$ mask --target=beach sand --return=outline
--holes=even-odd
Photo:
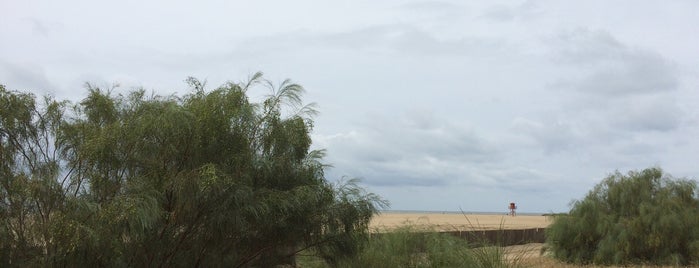
[[[546,228],[551,222],[551,218],[546,216],[519,215],[514,217],[506,215],[469,214],[451,213],[412,213],[390,212],[384,212],[373,217],[370,226],[371,230],[382,231],[391,230],[402,226],[409,225],[418,228],[432,228],[438,231],[449,231],[511,229]]]

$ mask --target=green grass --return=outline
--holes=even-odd
[[[508,258],[503,247],[497,246],[474,247],[465,240],[435,231],[425,231],[423,227],[418,228],[413,225],[409,225],[387,233],[375,234],[368,242],[363,250],[357,256],[341,260],[336,267],[407,267],[412,268],[435,267],[501,267],[505,268],[514,267],[522,267],[517,256],[512,256]],[[320,258],[313,256],[312,252],[304,252],[298,258],[298,266],[302,268],[320,268],[331,267]]]

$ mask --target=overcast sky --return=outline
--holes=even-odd
[[[121,93],[140,86],[160,94],[188,93],[184,80],[190,75],[207,80],[210,89],[229,81],[242,81],[255,71],[263,71],[268,79],[279,82],[287,77],[307,88],[306,101],[318,103],[321,114],[315,118],[314,147],[328,149],[327,162],[335,166],[326,173],[331,181],[345,176],[362,178],[365,187],[389,200],[396,210],[451,210],[505,212],[509,202],[517,202],[522,212],[567,212],[571,200],[578,199],[611,172],[658,166],[676,177],[699,178],[699,1],[553,1],[407,1],[403,0],[297,1],[92,1],[22,1],[0,0],[0,82],[13,89],[77,100],[85,96],[84,82],[105,86],[119,82]]]

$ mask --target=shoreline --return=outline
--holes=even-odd
[[[379,232],[383,232],[405,227],[409,227],[417,229],[443,231],[461,231],[484,230],[494,230],[505,229],[509,230],[520,229],[547,228],[552,221],[551,217],[545,216],[540,214],[530,215],[525,215],[519,214],[513,217],[502,213],[493,214],[477,213],[469,214],[460,212],[456,213],[436,212],[415,212],[385,211],[373,217],[369,225],[371,229]]]
[[[500,212],[478,211],[450,211],[446,210],[442,211],[420,210],[381,210],[378,214],[448,214],[471,215],[508,215],[507,211]],[[528,216],[545,216],[553,213],[531,212],[517,212],[517,215]]]

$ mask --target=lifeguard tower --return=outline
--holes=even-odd
[[[509,205],[509,215],[514,217],[515,215],[516,217],[516,211],[517,207],[515,203],[513,202],[512,201]]]

